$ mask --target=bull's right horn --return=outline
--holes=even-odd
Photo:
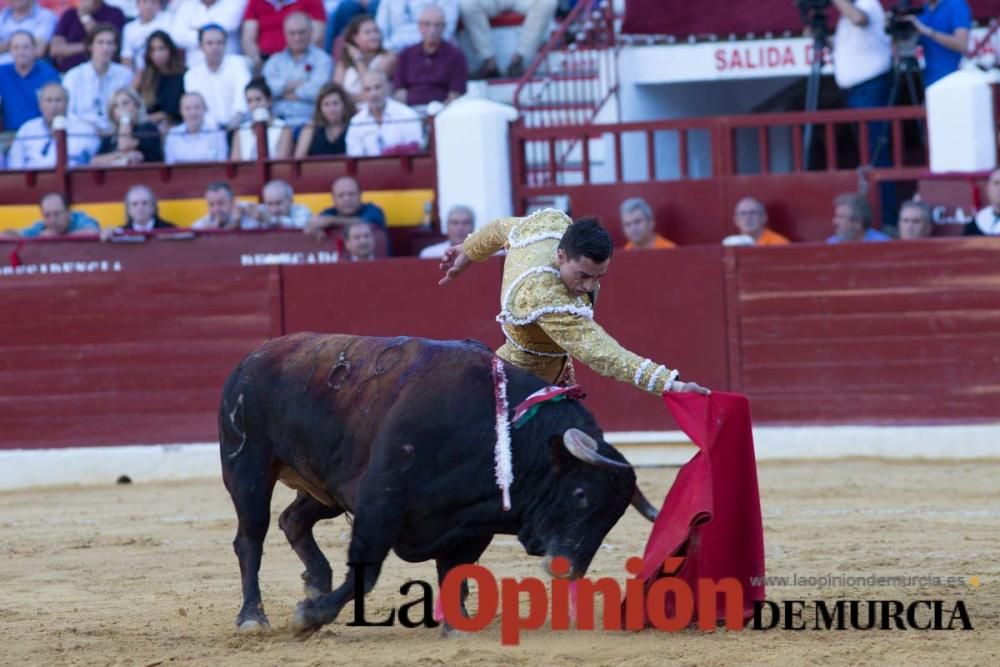
[[[636,484],[631,501],[631,505],[645,518],[651,522],[655,522],[659,512],[649,501]]]
[[[564,446],[574,457],[582,461],[595,465],[606,467],[631,468],[630,464],[612,460],[598,453],[598,443],[591,437],[578,429],[572,428],[565,432],[563,439]]]

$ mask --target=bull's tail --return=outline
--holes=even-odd
[[[219,413],[219,430],[220,452],[224,460],[234,460],[244,451],[247,441],[244,394],[242,381],[242,362],[231,375],[224,388]]]

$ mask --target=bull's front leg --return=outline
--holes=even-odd
[[[493,536],[490,535],[463,543],[454,549],[446,556],[437,558],[436,562],[439,584],[439,592],[438,601],[435,607],[435,620],[442,621],[442,635],[447,637],[462,634],[443,619],[443,610],[441,606],[440,591],[446,576],[453,569],[461,565],[476,563],[491,542]],[[462,614],[467,617],[469,616],[466,606],[466,601],[469,594],[468,582],[463,579],[460,589],[460,603]]]

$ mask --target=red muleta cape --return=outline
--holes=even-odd
[[[700,450],[681,468],[664,502],[645,549],[642,577],[647,588],[663,574],[663,562],[670,556],[684,556],[686,560],[675,575],[687,582],[694,595],[695,606],[692,621],[699,619],[697,587],[699,578],[711,579],[736,578],[743,588],[744,623],[751,618],[755,601],[764,599],[764,542],[749,405],[744,395],[714,392],[708,397],[692,393],[666,393],[663,399],[679,425]],[[666,614],[674,616],[672,596],[668,596]],[[716,607],[721,622],[725,607],[720,600]],[[753,585],[752,578],[759,578],[760,585]]]

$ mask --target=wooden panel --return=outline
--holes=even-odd
[[[0,448],[49,447],[204,441],[214,439],[218,396],[225,377],[244,354],[280,329],[280,302],[275,299],[280,286],[277,268],[212,268],[53,276],[12,276],[0,283],[0,335],[4,348],[0,361],[0,409],[5,416],[0,431]]]

